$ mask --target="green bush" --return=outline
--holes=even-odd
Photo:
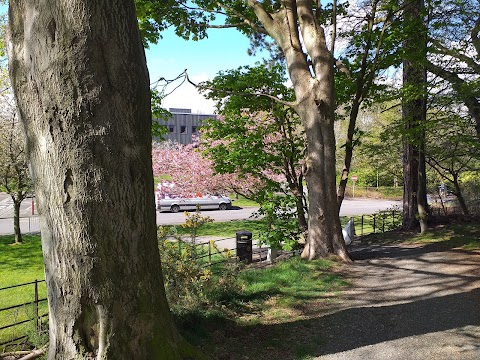
[[[208,265],[197,259],[197,247],[193,244],[183,241],[180,236],[176,235],[174,227],[159,226],[158,231],[159,249],[162,262],[162,267],[167,298],[170,306],[173,312],[177,313],[213,307],[220,301],[226,292],[236,288],[236,280],[235,275],[238,271],[238,266],[236,261],[227,252],[225,255],[225,261],[222,268],[221,276],[213,274]]]

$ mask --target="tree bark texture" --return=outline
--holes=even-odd
[[[416,0],[407,2],[404,11],[404,20],[406,24],[413,24],[418,36],[411,36],[405,41],[404,46],[406,56],[403,61],[403,80],[405,95],[402,104],[402,109],[405,126],[405,131],[403,157],[404,181],[403,210],[403,227],[411,230],[420,225],[421,231],[425,231],[427,227],[428,208],[426,194],[425,139],[424,125],[426,121],[426,40],[425,27],[423,23],[423,13],[424,5],[423,0]]]
[[[286,60],[288,72],[293,85],[296,97],[296,104],[294,108],[301,120],[305,129],[307,144],[304,173],[308,188],[308,236],[302,258],[315,259],[335,254],[345,261],[350,261],[342,235],[336,195],[334,115],[335,105],[333,56],[327,48],[324,30],[317,21],[311,2],[300,0],[282,1],[283,8],[274,13],[268,13],[259,1],[248,0],[248,4],[253,10],[269,35],[275,40],[282,50]],[[307,60],[308,56],[311,60],[311,65]]]
[[[15,243],[22,243],[22,235],[20,225],[20,210],[21,200],[19,201],[15,199],[14,200],[14,225]]]
[[[138,31],[133,0],[11,0],[9,4],[9,45],[10,73],[21,117],[27,137],[27,148],[41,215],[41,229],[49,305],[49,359],[177,359],[202,357],[182,339],[176,330],[165,297],[156,234],[151,155],[151,119],[149,81],[143,49]]]

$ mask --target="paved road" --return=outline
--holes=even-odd
[[[367,199],[348,199],[343,202],[340,214],[342,216],[349,216],[365,214],[370,214],[395,206],[400,206],[400,202],[396,201]],[[258,208],[253,207],[235,208],[223,211],[219,210],[211,210],[203,211],[203,214],[212,218],[217,222],[221,222],[235,220],[249,219]],[[8,194],[0,193],[0,234],[13,234],[13,204]],[[32,232],[39,231],[39,222],[38,217],[31,217],[32,211],[32,199],[27,199],[22,203],[21,210],[21,227],[23,232]],[[161,213],[157,212],[157,225],[167,225],[182,224],[185,220],[184,212],[174,213],[165,212]]]
[[[400,201],[368,199],[347,199],[343,201],[340,213],[341,216],[350,216],[366,214],[372,214],[378,211],[402,205]],[[235,220],[249,219],[258,208],[252,207],[247,207],[243,208],[235,207],[234,209],[226,210],[225,211],[215,210],[203,211],[203,214],[212,218],[217,222]],[[183,212],[175,213],[164,212],[159,214],[157,211],[157,224],[162,225],[180,224],[184,222],[185,218]]]

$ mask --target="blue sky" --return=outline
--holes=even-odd
[[[173,30],[169,30],[163,33],[163,38],[155,45],[151,45],[146,51],[147,63],[149,70],[151,82],[163,77],[167,79],[173,79],[187,68],[190,78],[195,82],[211,79],[221,70],[233,69],[243,65],[252,65],[262,58],[249,56],[247,52],[250,43],[246,37],[234,29],[210,29],[208,38],[198,41],[186,41],[176,36]],[[214,104],[204,99],[191,84],[185,83],[165,99],[164,104],[167,108],[171,107],[190,108],[195,112],[212,113],[214,109]]]

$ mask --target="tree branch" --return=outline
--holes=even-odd
[[[248,0],[247,3],[253,10],[260,21],[265,27],[274,25],[273,24],[273,19],[269,13],[268,13],[260,2],[256,0]]]
[[[451,56],[461,61],[462,61],[472,68],[477,74],[480,74],[480,64],[479,64],[472,58],[466,55],[461,53],[455,49],[450,49],[446,47],[442,44],[438,40],[430,38],[429,40],[431,41],[438,50],[438,53]]]
[[[273,100],[283,105],[288,106],[293,108],[298,105],[298,102],[291,102],[283,100],[275,96],[263,93],[252,93],[238,92],[225,90],[221,90],[225,95],[250,96],[263,96]],[[189,79],[188,74],[186,74],[186,78],[189,83],[197,88],[208,90],[214,90],[218,91],[218,90],[211,87],[203,86],[201,86],[195,83]]]
[[[477,136],[480,136],[480,104],[477,97],[477,94],[469,92],[464,91],[464,87],[469,84],[465,80],[461,79],[457,74],[448,71],[439,66],[427,61],[427,70],[449,82],[457,94],[468,109],[470,115],[476,121],[476,126]]]
[[[240,18],[243,19],[243,23],[239,23],[239,25],[237,26],[247,25],[258,32],[268,35],[268,33],[265,28],[259,26],[250,20],[240,12],[235,9],[232,7],[226,5],[219,2],[217,2],[217,5],[233,13]]]

